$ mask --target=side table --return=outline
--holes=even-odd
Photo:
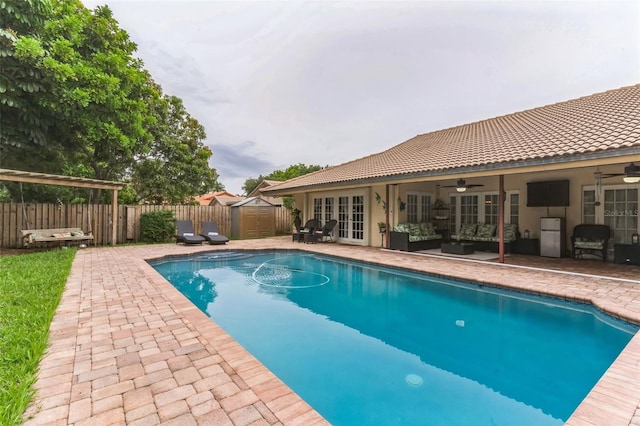
[[[539,255],[540,253],[540,242],[539,238],[521,238],[516,240],[516,253],[520,254]]]
[[[640,265],[640,245],[636,244],[614,244],[614,263],[619,264],[627,264]]]

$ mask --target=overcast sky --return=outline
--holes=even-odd
[[[205,127],[208,145],[213,151],[211,163],[228,191],[240,194],[244,180],[298,163],[334,165],[382,151],[420,134],[617,88],[640,83],[640,2],[602,1],[526,1],[391,1],[292,1],[280,2],[149,0],[82,0],[88,8],[108,4],[120,24],[138,46],[137,54],[165,93],[182,98],[189,113]]]

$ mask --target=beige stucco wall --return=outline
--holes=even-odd
[[[521,232],[528,230],[532,238],[540,236],[540,217],[566,217],[567,242],[573,227],[582,222],[582,198],[583,188],[594,188],[596,167],[587,167],[578,169],[568,169],[504,175],[504,188],[506,192],[517,191],[520,197],[519,212],[519,228]],[[407,192],[413,191],[431,193],[433,202],[437,197],[448,204],[450,194],[456,194],[455,187],[444,187],[455,184],[457,177],[439,181],[389,184],[389,220],[392,225],[406,220],[406,211],[399,211],[398,198],[405,203],[407,199]],[[570,207],[527,207],[527,182],[548,180],[570,180]],[[365,245],[379,246],[381,241],[377,223],[385,220],[385,212],[381,203],[376,202],[376,192],[382,200],[386,199],[386,184],[378,184],[368,187],[353,188],[352,191],[365,193]],[[313,192],[294,195],[296,206],[302,210],[303,222],[312,216],[312,198],[319,196],[324,197],[339,194],[349,193],[349,190]],[[482,184],[482,187],[468,189],[467,194],[490,192],[497,193],[499,186],[499,175],[487,176],[465,177],[467,184]],[[602,179],[602,187],[636,187],[640,189],[640,184],[624,184],[621,176]],[[599,168],[602,173],[622,173],[627,162]]]

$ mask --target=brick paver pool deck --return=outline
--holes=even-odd
[[[258,240],[232,241],[224,246],[184,246],[175,244],[82,249],[78,251],[61,301],[50,328],[50,345],[40,365],[36,399],[27,411],[25,425],[105,425],[118,424],[141,425],[321,425],[329,423],[159,275],[145,260],[170,255],[188,254],[201,251],[245,249],[301,249],[454,277],[574,300],[591,302],[608,313],[640,324],[640,267],[585,260],[549,259],[532,256],[507,256],[504,266],[493,262],[475,262],[338,244],[292,244],[290,236]],[[631,341],[568,421],[568,425],[640,425],[640,332]]]

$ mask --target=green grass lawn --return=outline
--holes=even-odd
[[[0,425],[19,425],[22,421],[22,414],[35,394],[31,386],[35,383],[38,364],[47,345],[49,326],[60,300],[76,249],[58,250],[44,252],[0,257]]]

